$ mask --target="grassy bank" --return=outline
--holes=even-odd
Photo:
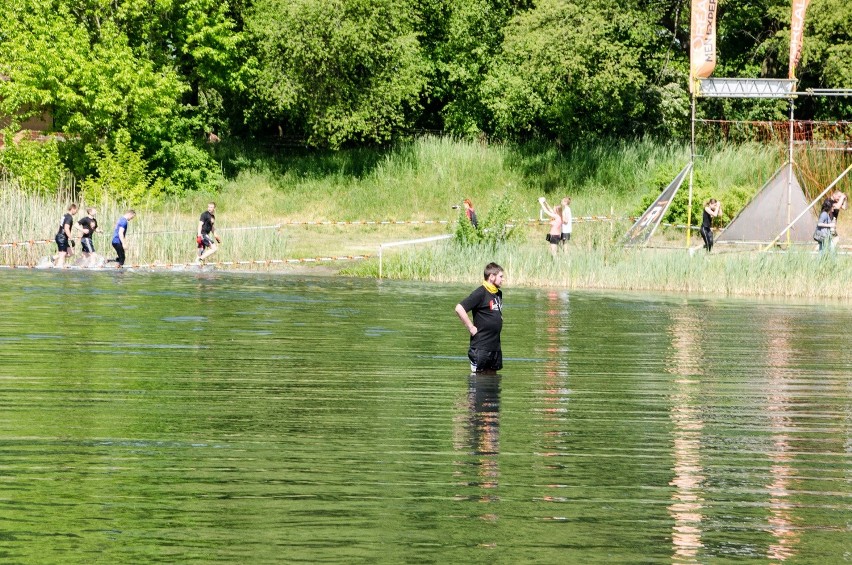
[[[450,207],[467,197],[473,200],[481,220],[486,218],[498,200],[509,197],[512,217],[520,222],[512,241],[496,249],[467,249],[440,243],[388,250],[384,266],[386,277],[476,283],[483,264],[495,259],[506,267],[512,285],[790,296],[849,296],[844,286],[849,275],[844,256],[819,258],[803,251],[778,254],[733,253],[691,254],[684,250],[684,232],[664,231],[654,239],[679,250],[624,250],[618,242],[628,223],[577,223],[569,252],[553,261],[542,238],[547,227],[522,223],[538,216],[537,197],[543,194],[552,202],[570,194],[575,217],[612,214],[621,217],[635,213],[648,193],[658,192],[689,159],[686,146],[642,141],[593,145],[563,153],[548,145],[506,146],[428,137],[387,150],[357,150],[328,153],[288,150],[272,155],[247,146],[216,148],[228,180],[217,194],[194,194],[183,198],[136,207],[138,215],[129,228],[130,263],[184,263],[193,260],[196,223],[208,200],[216,200],[218,225],[224,240],[218,261],[239,261],[374,254],[382,242],[412,239],[451,232],[459,214]],[[744,145],[705,149],[700,163],[703,186],[724,201],[726,191],[749,189],[755,193],[783,159],[783,153],[770,146]],[[0,191],[0,243],[53,239],[61,214],[74,195],[35,196],[22,194],[7,182]],[[56,248],[51,243],[0,247],[2,264],[33,264]],[[103,233],[95,238],[96,247],[107,256],[112,227],[126,206],[116,202],[97,202]],[[345,275],[377,276],[378,264],[374,260],[340,265]],[[343,225],[317,225],[310,222],[357,222]],[[407,223],[373,224],[384,220]]]
[[[554,259],[546,250],[541,246],[531,243],[506,244],[493,249],[477,248],[459,248],[453,244],[442,244],[403,251],[383,259],[383,274],[385,278],[480,284],[482,268],[488,261],[496,261],[507,270],[506,287],[530,286],[555,288],[646,291],[743,296],[852,299],[852,288],[848,282],[852,276],[852,262],[849,257],[831,253],[821,256],[811,253],[809,249],[770,253],[719,251],[707,254],[701,248],[691,253],[683,248],[626,249],[616,245],[605,245],[594,248],[574,245]],[[347,266],[342,272],[355,276],[377,277],[377,265],[372,262]]]

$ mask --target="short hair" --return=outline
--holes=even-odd
[[[494,262],[490,262],[492,263],[487,264],[484,270],[484,279],[487,280],[492,274],[495,275],[504,272],[503,268],[498,264]]]
[[[78,207],[79,206],[75,203],[71,203],[68,207],[68,211],[70,211],[73,209],[77,209]]]
[[[133,214],[134,216],[136,215],[136,211],[133,209],[129,209],[125,212],[128,213]]]
[[[93,211],[97,209],[93,207],[88,207],[90,208],[86,208],[86,212],[87,214],[91,214],[92,212]]]
[[[212,201],[210,201],[209,203],[208,201],[208,206],[212,205],[213,206],[215,207],[216,205],[216,203]]]

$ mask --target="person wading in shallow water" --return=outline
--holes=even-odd
[[[215,208],[216,206],[214,202],[210,202],[206,211],[201,214],[198,224],[196,241],[198,248],[198,256],[196,260],[196,264],[201,264],[208,257],[218,250],[218,245],[221,241],[215,232]]]
[[[502,368],[501,333],[503,320],[502,315],[502,293],[500,289],[505,275],[501,266],[492,262],[485,266],[483,285],[474,290],[469,296],[456,305],[455,311],[470,334],[470,342],[468,355],[472,372],[496,372]],[[472,312],[473,320],[469,318],[467,312]]]
[[[83,233],[81,240],[81,251],[84,259],[83,266],[91,266],[95,251],[92,238],[94,234],[98,229],[98,223],[96,218],[97,214],[97,208],[86,208],[87,216],[78,221]]]
[[[64,267],[66,256],[73,254],[73,242],[71,238],[71,230],[74,222],[73,215],[77,213],[78,208],[77,204],[72,203],[68,208],[66,212],[61,219],[58,232],[55,237],[55,241],[57,245],[58,251],[55,262],[55,267],[60,268]]]
[[[126,249],[126,237],[129,221],[135,218],[136,214],[134,210],[129,209],[118,220],[115,227],[112,241],[112,245],[117,254],[117,258],[115,260],[118,264],[118,268],[123,267],[126,257],[125,253]]]

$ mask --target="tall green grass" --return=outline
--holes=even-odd
[[[0,261],[6,265],[37,265],[46,257],[57,253],[53,239],[59,227],[60,220],[74,197],[67,193],[55,196],[23,193],[14,186],[0,184],[0,244],[17,243],[17,245],[0,247]],[[156,211],[143,207],[136,207],[137,217],[128,225],[127,252],[128,264],[151,263],[187,263],[194,260],[196,252],[195,240],[199,209],[198,213],[173,207],[159,207]],[[287,234],[277,229],[246,229],[230,230],[226,228],[221,232],[225,243],[218,254],[214,256],[216,261],[235,261],[247,259],[281,259],[287,252]],[[93,237],[96,252],[108,258],[114,257],[111,241],[115,223],[128,207],[113,201],[107,201],[94,204],[81,201],[75,221],[85,216],[85,209],[90,206],[97,207],[100,232]],[[81,233],[76,224],[71,234],[77,239]]]
[[[506,270],[506,286],[691,293],[713,295],[852,299],[852,288],[848,283],[852,274],[852,260],[834,253],[816,254],[808,248],[776,253],[740,252],[718,248],[708,255],[701,247],[691,252],[682,245],[669,248],[625,249],[602,233],[595,237],[587,234],[587,241],[578,245],[569,244],[568,251],[552,258],[542,238],[541,246],[528,242],[508,243],[494,247],[461,247],[452,243],[422,245],[384,257],[383,274],[385,278],[480,284],[484,265],[494,260]],[[377,276],[376,264],[371,262],[347,266],[343,272],[355,276]],[[591,230],[602,232],[605,227],[597,226]]]
[[[220,156],[224,169],[233,173],[216,200],[232,216],[272,216],[289,219],[342,220],[387,219],[431,219],[451,217],[450,206],[470,197],[480,214],[505,195],[512,195],[515,218],[538,217],[537,197],[544,195],[553,201],[570,194],[575,215],[631,213],[646,193],[657,190],[661,177],[670,180],[689,160],[689,148],[683,144],[655,142],[648,140],[602,142],[562,152],[550,143],[488,144],[451,138],[426,136],[388,149],[304,153],[298,150],[268,158],[241,147],[222,148]],[[719,146],[706,149],[697,166],[721,195],[732,186],[752,186],[755,193],[780,162],[776,149],[758,146]],[[183,200],[194,208],[202,207],[208,195],[197,195]]]

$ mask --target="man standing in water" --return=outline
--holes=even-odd
[[[201,214],[198,224],[196,241],[198,246],[199,254],[195,262],[201,264],[208,257],[218,250],[218,244],[221,240],[215,233],[215,216],[214,214],[216,206],[214,202],[209,202],[206,211]]]
[[[496,372],[502,368],[502,355],[500,338],[503,320],[502,315],[502,293],[500,289],[503,283],[504,273],[502,267],[492,262],[485,267],[483,285],[474,290],[468,297],[455,306],[455,310],[458,316],[470,333],[470,345],[468,354],[472,372]],[[473,316],[472,323],[466,312],[471,312]]]
[[[73,242],[71,236],[71,230],[74,222],[73,215],[77,213],[78,207],[76,203],[71,203],[66,212],[61,219],[59,229],[55,237],[55,241],[58,248],[58,252],[55,263],[55,267],[60,268],[64,267],[66,256],[73,254]]]

